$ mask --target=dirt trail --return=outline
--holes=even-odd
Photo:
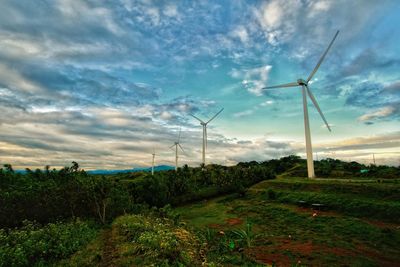
[[[114,267],[118,266],[114,263],[115,253],[115,243],[113,237],[112,229],[108,229],[103,232],[102,237],[103,248],[102,255],[101,267]]]

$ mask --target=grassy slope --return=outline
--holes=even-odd
[[[244,250],[245,255],[260,262],[271,264],[275,263],[279,266],[302,264],[311,265],[334,266],[350,265],[355,266],[396,266],[399,260],[400,250],[400,230],[397,216],[385,213],[380,214],[378,222],[373,209],[369,213],[361,204],[374,205],[383,209],[387,208],[398,213],[400,208],[398,204],[400,186],[395,184],[354,183],[333,181],[314,181],[279,179],[272,181],[264,181],[252,187],[245,198],[223,197],[177,208],[182,215],[182,219],[196,229],[214,228],[218,230],[227,231],[234,228],[243,228],[246,221],[252,224],[254,237],[251,241],[251,247]],[[312,208],[302,208],[289,204],[310,196],[322,195],[321,199],[307,199],[312,200],[325,201],[331,210],[318,212],[315,217]],[[278,197],[273,200],[269,199],[269,189],[273,189]],[[368,219],[366,215],[371,215],[373,220]],[[336,199],[346,200],[341,202]]]

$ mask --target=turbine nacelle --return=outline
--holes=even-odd
[[[302,79],[298,79],[297,81],[298,85],[303,86],[303,85],[306,86],[309,84],[304,80]]]

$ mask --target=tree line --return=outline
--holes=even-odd
[[[34,220],[40,223],[44,223],[73,218],[93,218],[105,224],[119,215],[126,213],[136,213],[149,207],[162,207],[168,204],[175,205],[212,197],[222,194],[235,192],[241,195],[245,194],[246,188],[262,180],[275,178],[276,174],[294,177],[307,177],[306,161],[297,156],[288,156],[283,158],[260,162],[253,161],[240,163],[235,166],[208,165],[195,168],[184,166],[176,171],[164,171],[156,172],[154,176],[147,172],[110,175],[90,175],[80,168],[78,163],[72,161],[72,165],[58,170],[46,166],[43,170],[39,169],[33,170],[27,169],[24,174],[14,171],[11,165],[7,164],[0,168],[0,227],[20,226],[23,220]],[[345,162],[333,159],[325,159],[314,163],[317,177],[348,178],[353,177],[400,178],[400,167],[378,166],[372,165],[368,166],[354,162]]]

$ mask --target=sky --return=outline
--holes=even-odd
[[[224,107],[224,111],[208,126],[207,163],[230,165],[249,160],[262,161],[294,154],[305,158],[304,129],[301,89],[297,87],[265,91],[263,87],[307,78],[336,32],[340,32],[325,60],[309,85],[333,131],[328,131],[314,106],[309,102],[310,125],[315,158],[321,159],[329,157],[370,164],[374,153],[377,164],[400,165],[400,26],[400,3],[396,0],[346,0],[190,1],[121,0],[117,1],[61,0],[2,0],[0,4],[0,164],[10,163],[17,169],[67,166],[75,160],[85,169],[126,169],[151,165],[151,152],[156,150],[156,164],[174,165],[175,152],[169,148],[177,139],[181,128],[181,143],[186,152],[180,154],[179,164],[199,165],[201,161],[202,127],[189,113],[206,120]]]

